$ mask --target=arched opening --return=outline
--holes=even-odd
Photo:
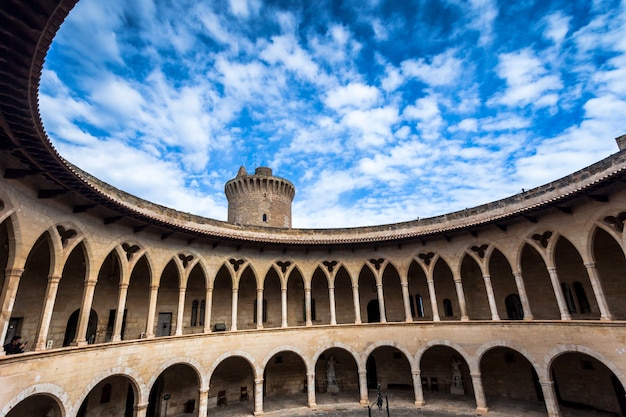
[[[409,292],[411,301],[411,310],[413,319],[432,319],[432,309],[430,303],[430,298],[426,275],[423,270],[416,261],[412,261],[408,271]]]
[[[298,269],[294,269],[289,276],[287,284],[287,316],[288,326],[305,326],[305,321],[304,303],[305,299],[304,284],[304,279]]]
[[[82,402],[76,417],[104,416],[108,415],[113,416],[133,417],[135,398],[136,398],[133,384],[128,377],[121,375],[114,375],[108,377],[96,385]]]
[[[540,254],[530,244],[526,244],[522,250],[521,263],[522,274],[531,310],[535,319],[554,320],[559,320],[561,316],[552,284],[545,264]]]
[[[474,258],[466,254],[463,258],[461,265],[461,278],[465,295],[468,316],[473,319],[484,320],[490,320],[492,316],[487,295],[485,284],[480,267]]]
[[[626,281],[624,278],[624,271],[626,271],[626,258],[621,247],[615,239],[607,232],[600,228],[596,228],[593,239],[593,255],[596,262],[596,266],[599,277],[603,287],[606,300],[610,312],[615,319],[622,320],[626,319],[626,304],[624,301],[626,298]]]
[[[329,292],[328,279],[322,270],[318,267],[313,274],[311,282],[311,308],[312,320],[314,324],[330,324],[330,309]]]
[[[336,320],[338,324],[347,323],[356,323],[352,286],[352,282],[349,274],[346,269],[342,266],[337,271],[334,282],[335,292]]]
[[[401,322],[406,320],[405,313],[401,282],[400,277],[396,269],[392,264],[388,264],[385,268],[382,277],[385,307],[385,314],[387,322]]]
[[[446,262],[440,258],[436,264],[433,271],[434,283],[436,290],[437,300],[443,300],[442,308],[443,307],[441,318],[451,320],[456,319],[460,319],[460,309],[452,272]]]
[[[151,271],[146,257],[142,256],[137,262],[132,271],[127,292],[126,305],[127,315],[127,324],[123,339],[128,340],[146,337],[145,336],[149,306],[151,275]]]
[[[473,386],[469,371],[469,367],[462,356],[454,349],[448,346],[438,345],[429,348],[422,356],[420,363],[422,389],[424,394],[424,398],[427,403],[432,404],[436,407],[442,402],[447,402],[454,398],[455,404],[467,408],[469,412],[474,412],[475,405]]]
[[[413,404],[415,400],[410,362],[402,351],[392,346],[380,346],[371,352],[366,363],[370,363],[371,368],[365,370],[369,373],[366,377],[369,390],[376,389],[379,384],[382,393],[388,394],[393,400],[395,404]],[[370,400],[371,401],[377,397],[377,391],[367,393]],[[374,359],[370,362],[370,358]]]
[[[489,409],[497,412],[500,407],[504,410],[510,409],[511,403],[518,403],[526,410],[541,412],[546,410],[541,386],[536,371],[531,363],[521,354],[515,350],[507,347],[495,347],[486,352],[481,358],[480,369],[483,388]]]
[[[282,318],[281,293],[281,282],[277,272],[274,268],[270,268],[265,277],[263,293],[264,298],[267,302],[266,313],[266,319],[264,319],[263,326],[266,328],[273,328],[280,327]]]
[[[359,384],[357,363],[351,353],[342,348],[330,348],[322,353],[317,360],[315,368],[316,396],[316,403],[321,404],[359,402]]]
[[[216,276],[214,283],[213,299],[212,308],[213,308],[211,316],[213,330],[218,331],[223,331],[231,328],[232,316],[232,278],[228,269],[224,264],[219,270]]]
[[[113,337],[120,283],[121,275],[120,261],[115,251],[111,251],[104,261],[100,269],[91,307],[98,313],[100,317],[108,317],[107,324],[106,333],[100,332],[96,335],[95,343],[111,341]],[[125,320],[122,320],[122,325],[120,331],[122,338],[125,330]],[[87,340],[89,343],[89,336]]]
[[[204,329],[205,312],[206,302],[206,276],[200,264],[196,264],[189,274],[186,287],[185,298],[185,309],[183,321],[183,334],[196,333],[202,333]]]
[[[561,236],[558,241],[555,250],[555,263],[562,289],[568,311],[573,319],[600,319],[600,314],[599,309],[595,297],[587,298],[587,294],[593,294],[593,292],[587,271],[584,265],[580,254],[570,241]]]
[[[292,407],[306,406],[307,402],[307,382],[306,367],[302,358],[296,353],[289,351],[281,351],[272,356],[265,366],[264,373],[264,412],[269,412]]]
[[[240,278],[238,291],[237,314],[237,329],[252,329],[256,328],[256,312],[257,292],[256,277],[251,267],[249,265],[243,272]]]
[[[626,415],[626,400],[624,388],[615,375],[607,366],[592,356],[578,352],[567,352],[558,356],[553,362],[550,370],[554,385],[554,390],[561,408],[614,413],[621,416]]]
[[[7,417],[41,416],[62,416],[67,414],[62,412],[60,405],[56,399],[46,394],[36,394],[27,397],[10,410],[6,416]]]
[[[156,320],[156,326],[154,333],[156,337],[169,336],[176,333],[177,319],[178,314],[184,314],[178,311],[178,300],[180,292],[180,278],[178,269],[175,262],[171,260],[164,269],[160,279],[157,297]]]
[[[70,340],[64,340],[68,333],[67,327],[70,325],[76,326],[78,321],[78,316],[75,323],[70,323],[72,313],[79,314],[74,311],[81,308],[82,300],[83,290],[86,274],[86,265],[87,261],[85,257],[83,244],[79,244],[70,254],[64,266],[54,304],[54,308],[50,323],[50,333],[47,339],[54,339],[53,346],[68,346],[74,339],[85,337],[88,342],[90,335],[80,335],[76,334],[77,327],[71,328]],[[90,325],[97,327],[97,317],[95,323],[90,319]],[[62,333],[62,329],[66,329],[65,334]],[[95,331],[91,334],[95,337]]]
[[[63,344],[63,346],[69,346],[72,342],[77,337],[76,332],[78,327],[78,323],[80,316],[80,310],[75,310],[70,316],[67,322],[65,334]],[[98,317],[95,311],[92,309],[89,316],[86,337],[87,344],[91,344],[95,343],[97,329]]]
[[[199,403],[199,377],[196,370],[187,364],[178,363],[169,367],[160,374],[151,388],[146,417],[160,417],[165,415],[170,416],[178,415],[184,413],[194,413]]]
[[[378,298],[376,282],[374,275],[370,268],[366,266],[363,266],[360,272],[358,281],[359,289],[360,310],[361,317],[365,317],[369,323],[376,322],[380,322],[380,311],[378,305]]]
[[[497,308],[500,315],[506,310],[508,319],[512,319],[509,313],[509,308],[506,301],[509,295],[515,295],[519,301],[518,289],[517,288],[510,264],[506,258],[498,249],[494,249],[489,258],[489,272]],[[519,319],[523,319],[523,309],[520,304]]]

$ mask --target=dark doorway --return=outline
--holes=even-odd
[[[106,335],[105,342],[111,341],[113,335],[114,325],[116,313],[117,309],[111,309],[110,312],[107,324],[107,330]],[[121,331],[120,335],[122,340],[124,339],[124,334],[126,323],[127,309],[124,309]]]
[[[366,373],[367,389],[376,389],[378,384],[378,380],[376,362],[373,356],[369,356],[366,363]]]
[[[518,294],[509,294],[505,299],[505,304],[507,312],[507,316],[509,320],[522,320],[524,316],[523,309],[520,298]]]
[[[128,384],[127,395],[125,407],[125,412],[124,417],[133,417],[134,415],[134,391],[131,384]]]
[[[368,323],[375,323],[380,322],[380,313],[378,300],[371,300],[367,305]]]
[[[159,313],[158,317],[158,321],[156,335],[158,337],[163,336],[167,336],[171,335],[171,329],[172,313]]]
[[[64,339],[63,346],[69,346],[72,341],[76,338],[76,333],[80,314],[80,310],[75,310],[72,314],[68,320],[65,334]],[[92,309],[90,312],[87,329],[86,337],[86,341],[90,344],[95,343],[96,334],[97,330],[97,324],[98,320],[96,312]]]

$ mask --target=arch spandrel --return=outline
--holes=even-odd
[[[249,365],[253,372],[253,377],[255,380],[263,377],[263,367],[259,363],[252,355],[245,351],[241,350],[232,350],[222,354],[213,361],[208,369],[208,372],[206,373],[207,381],[210,381],[218,366],[227,359],[232,358],[241,358],[245,360]]]

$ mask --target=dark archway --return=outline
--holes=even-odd
[[[380,317],[380,312],[379,303],[377,299],[368,302],[367,307],[367,318],[368,318],[367,322],[370,323],[376,323],[380,322],[381,318]]]
[[[211,376],[208,407],[213,408],[219,406],[227,406],[232,409],[236,404],[241,413],[247,415],[252,415],[254,408],[254,401],[253,397],[254,389],[254,374],[251,364],[245,359],[238,356],[234,356],[223,360],[217,367]],[[248,395],[248,399],[242,399],[242,389],[245,388]],[[209,410],[209,415],[214,414]]]
[[[469,371],[469,367],[463,357],[454,349],[448,346],[438,345],[429,348],[423,355],[420,362],[422,385],[424,396],[426,400],[434,395],[440,395],[444,394],[453,396],[459,398],[463,397],[470,398],[474,397],[473,386]],[[463,392],[452,393],[451,388],[455,362],[458,362],[458,367],[461,373],[461,384],[463,388]]]
[[[26,398],[20,402],[7,413],[6,417],[44,416],[49,415],[60,416],[64,415],[56,399],[46,394],[35,394]]]
[[[303,359],[296,353],[289,351],[281,351],[272,356],[265,366],[264,373],[264,412],[274,411],[285,407],[285,398],[290,398],[292,404],[299,406],[306,406],[307,402],[307,383],[306,366]]]
[[[179,363],[169,367],[159,375],[152,387],[149,396],[149,402],[146,417],[159,417],[163,415],[175,415],[185,413],[193,413],[199,403],[199,377],[196,370],[187,364]],[[123,407],[125,402],[118,406]]]
[[[342,348],[330,348],[322,353],[317,360],[315,368],[316,388],[316,404],[324,404],[342,402],[358,402],[360,397],[359,394],[359,386],[358,367],[356,361],[351,353]],[[329,381],[329,365],[332,361],[334,365],[332,366],[335,376],[335,384]]]
[[[76,337],[76,333],[78,325],[78,321],[80,316],[80,310],[75,310],[69,318],[67,322],[65,334],[63,344],[63,346],[69,346]],[[87,329],[86,338],[88,344],[94,343],[95,341],[97,330],[98,317],[95,311],[92,309],[90,312]]]
[[[112,375],[101,381],[92,389],[82,403],[78,413],[76,417],[103,416],[107,415],[116,416],[133,417],[133,408],[136,396],[133,385],[129,378],[123,375]]]

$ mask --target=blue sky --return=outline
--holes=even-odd
[[[179,1],[150,0],[81,0],[61,27],[48,54],[41,80],[39,103],[44,126],[55,147],[67,160],[122,190],[168,207],[226,221],[227,203],[222,189],[243,164],[250,173],[258,166],[267,166],[296,185],[293,213],[293,227],[345,227],[398,222],[442,214],[503,198],[567,175],[617,151],[614,138],[626,133],[626,0],[559,0],[547,1],[445,0],[265,1],[261,0]]]

